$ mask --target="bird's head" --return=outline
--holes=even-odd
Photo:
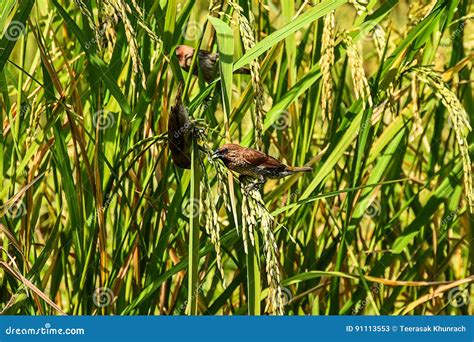
[[[176,56],[178,59],[180,67],[188,71],[191,66],[192,61],[194,53],[194,48],[191,47],[186,45],[178,45],[175,52]]]
[[[225,144],[216,150],[213,154],[212,158],[215,159],[220,159],[225,162],[225,161],[229,160],[229,157],[232,157],[238,150],[242,149],[242,147],[238,145],[234,144]]]

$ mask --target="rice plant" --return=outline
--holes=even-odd
[[[472,85],[474,36],[473,3],[467,0],[449,1],[290,1],[224,0],[220,1],[0,0],[0,314],[47,315],[464,315],[474,314],[472,234],[474,206],[472,121],[474,109]],[[285,164],[313,170],[259,183],[230,170],[212,154],[227,142],[264,152]],[[188,120],[184,130],[168,131],[179,89]],[[186,150],[169,149],[173,141],[185,142]],[[188,160],[181,166],[174,163],[176,151]]]

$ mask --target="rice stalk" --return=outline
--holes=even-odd
[[[112,52],[113,48],[115,45],[117,37],[117,33],[115,29],[116,24],[120,21],[120,15],[115,8],[109,1],[105,0],[103,3],[105,18],[101,24],[101,32],[105,38],[107,45],[109,48],[109,52]]]
[[[354,0],[349,0],[348,3],[350,3],[356,10],[358,15],[361,15],[367,12],[367,6],[369,2],[368,0],[358,0],[360,1]]]
[[[208,7],[209,15],[215,15],[219,13],[221,8],[222,4],[220,1],[216,0],[211,0]]]
[[[130,54],[132,61],[133,69],[134,73],[139,75],[141,80],[141,84],[143,88],[146,88],[146,77],[144,71],[142,62],[140,56],[138,43],[136,39],[137,36],[135,30],[132,25],[130,19],[129,21],[128,13],[132,13],[130,6],[122,0],[116,1],[105,0],[105,2],[112,6],[119,15],[124,25],[125,29],[125,33],[129,47]],[[134,81],[133,77],[131,81]]]
[[[273,223],[273,217],[266,210],[262,212],[261,223],[264,245],[264,251],[266,262],[267,281],[269,288],[269,293],[268,295],[270,308],[270,312],[275,315],[284,315],[284,307],[281,283],[281,277],[278,262],[278,247],[272,231]]]
[[[333,11],[324,17],[324,26],[322,36],[322,42],[321,49],[322,53],[321,58],[322,86],[321,90],[322,94],[321,99],[321,103],[323,119],[327,118],[331,119],[333,104],[333,82],[331,72],[334,65],[335,27],[335,11]]]
[[[218,221],[217,202],[214,197],[207,172],[202,172],[200,183],[201,197],[200,202],[200,206],[203,210],[199,212],[204,218],[204,224],[206,232],[210,237],[216,253],[216,261],[218,270],[225,288],[225,275],[222,261],[220,227]],[[209,147],[209,142],[206,133],[208,127],[200,123],[194,121],[192,122],[194,139],[196,139],[199,146],[199,152],[202,152],[210,163],[217,168],[220,164],[215,162],[211,157],[212,151]],[[220,179],[224,185],[223,191],[218,193],[224,194],[224,200],[227,196],[227,189],[222,179],[222,174],[226,175],[225,171],[222,168],[217,171],[218,179]],[[201,170],[205,170],[206,169],[203,158],[199,158]]]
[[[132,6],[133,4],[134,9],[138,14],[138,16],[134,15],[137,20],[138,25],[143,28],[150,38],[157,43],[158,43],[158,48],[163,45],[163,43],[161,39],[152,31],[144,21],[145,16],[143,12],[136,2],[137,1],[132,1]],[[130,13],[133,14],[133,12]]]
[[[387,43],[386,38],[386,33],[381,25],[375,25],[372,31],[373,33],[373,38],[376,49],[380,60],[382,60],[385,48]]]
[[[272,230],[274,226],[274,218],[267,209],[259,191],[250,180],[243,178],[242,181],[243,197],[242,204],[242,222],[245,222],[245,230],[243,223],[242,235],[245,247],[247,242],[247,234],[253,247],[255,244],[254,235],[257,228],[257,223],[260,222],[260,226],[263,239],[263,246],[266,264],[267,281],[269,289],[267,304],[270,312],[275,315],[284,315],[284,305],[281,284],[281,278],[278,260],[278,247],[274,236]],[[247,246],[245,248],[247,253]]]
[[[261,149],[263,145],[262,134],[263,136],[263,121],[265,116],[264,103],[264,92],[260,75],[260,65],[258,59],[256,59],[250,62],[250,69],[252,85],[254,90],[255,120],[255,142],[258,149]],[[253,16],[251,11],[249,11],[250,21],[244,16],[242,8],[236,3],[229,0],[228,3],[235,11],[240,32],[244,48],[246,52],[256,45],[256,40],[250,22],[251,20],[253,23],[252,16]]]
[[[453,91],[449,89],[440,76],[432,69],[425,67],[417,67],[413,69],[417,77],[424,81],[434,90],[434,94],[439,98],[448,111],[451,122],[455,133],[463,164],[464,182],[466,195],[471,213],[474,213],[474,192],[472,176],[472,166],[469,154],[469,144],[468,144],[466,131],[471,131],[472,127],[470,126],[469,117],[466,111]]]
[[[418,83],[416,82],[416,78],[413,78],[411,84],[411,91],[413,118],[414,122],[412,130],[414,134],[410,136],[410,140],[412,141],[418,136],[422,134],[423,130],[418,103]]]
[[[211,241],[214,247],[216,253],[216,257],[217,267],[224,285],[222,286],[226,287],[225,280],[225,276],[224,269],[222,263],[220,228],[218,221],[217,204],[214,198],[208,176],[206,172],[203,172],[201,180],[201,205],[203,209],[205,224],[206,233],[211,237]],[[205,170],[205,166],[201,159],[201,166],[202,170]]]
[[[187,311],[188,315],[197,315],[198,311],[199,291],[200,287],[199,270],[200,228],[199,230],[200,222],[199,218],[201,203],[200,194],[201,175],[202,173],[200,161],[198,143],[194,137],[192,138],[191,161],[191,165],[190,194],[189,192],[190,200],[189,230],[188,249],[188,256],[189,260],[188,265],[188,290]]]
[[[425,4],[422,2],[413,1],[409,2],[408,17],[408,22],[407,29],[410,29],[415,26],[428,15],[434,6],[436,5],[437,1],[433,0]]]
[[[257,222],[256,216],[257,214],[254,209],[251,205],[249,201],[249,197],[245,195],[242,201],[242,237],[244,246],[244,250],[247,255],[248,253],[248,239],[253,247],[255,244],[255,240],[254,235],[256,230]]]
[[[90,27],[93,31],[95,36],[96,41],[99,43],[101,39],[100,37],[101,37],[100,31],[97,25],[95,24],[93,15],[89,10],[82,0],[74,0],[74,2],[77,6],[82,14],[87,18]],[[100,49],[101,44],[98,44],[98,45]]]
[[[223,201],[225,208],[231,213],[231,205],[229,200],[229,196],[228,184],[227,180],[228,172],[223,165],[215,160],[211,157],[213,153],[209,147],[208,143],[203,143],[201,146],[208,158],[208,161],[212,167],[216,170],[217,182],[217,189],[219,194]]]
[[[387,35],[385,31],[381,25],[378,24],[373,27],[372,32],[372,36],[376,49],[379,60],[382,61],[386,47],[388,50],[388,46]],[[395,105],[393,99],[395,90],[393,81],[388,84],[387,91],[387,95],[390,100],[390,104],[389,108],[391,115],[391,119],[395,118],[396,112]]]
[[[351,72],[354,89],[355,94],[357,99],[363,99],[363,108],[366,109],[366,100],[371,108],[373,103],[368,82],[365,73],[363,66],[363,61],[360,53],[357,46],[353,42],[352,38],[348,34],[344,34],[343,39],[346,46],[347,52],[348,61]]]

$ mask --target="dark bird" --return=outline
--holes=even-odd
[[[262,152],[253,149],[240,146],[236,144],[225,144],[214,152],[213,157],[222,160],[227,168],[242,175],[258,179],[259,183],[263,183],[267,179],[279,179],[293,174],[299,172],[307,172],[312,171],[312,167],[296,167],[288,166],[276,159]]]
[[[168,135],[169,147],[173,161],[179,168],[190,169],[191,163],[191,148],[193,129],[193,125],[189,118],[187,110],[182,101],[182,97],[183,83],[179,83],[175,100],[175,104],[171,107],[171,111],[168,123]]]
[[[198,65],[204,79],[207,83],[211,83],[213,80],[219,76],[218,53],[212,53],[208,51],[202,50],[198,50],[198,59],[196,62]],[[179,45],[176,49],[176,55],[179,61],[180,67],[184,70],[188,72],[190,71],[195,49],[189,46],[183,45]],[[250,70],[247,68],[241,68],[233,72],[240,74],[250,74]],[[193,71],[193,75],[198,76],[198,69],[194,67]]]

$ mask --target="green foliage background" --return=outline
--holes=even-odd
[[[226,288],[218,274],[214,247],[202,224],[206,211],[193,221],[190,188],[197,185],[192,171],[178,169],[172,164],[166,144],[166,127],[178,80],[186,81],[186,101],[193,117],[206,123],[209,148],[214,149],[228,139],[252,147],[255,141],[254,95],[250,76],[229,74],[230,63],[223,64],[225,92],[217,81],[208,86],[180,70],[173,51],[178,43],[218,51],[218,39],[207,16],[216,17],[232,29],[233,39],[222,40],[234,46],[234,59],[240,68],[256,58],[260,61],[265,114],[263,150],[291,165],[313,165],[314,172],[267,183],[263,190],[265,204],[279,224],[274,227],[286,314],[472,314],[471,293],[473,279],[472,216],[468,206],[460,150],[448,110],[438,98],[438,90],[416,76],[415,67],[423,66],[441,77],[473,119],[474,107],[472,87],[473,10],[471,1],[374,1],[356,6],[342,1],[303,2],[299,1],[236,1],[252,24],[257,46],[246,55],[233,9],[224,0],[218,10],[205,1],[116,0],[124,12],[115,17],[106,10],[106,1],[0,0],[0,161],[0,313],[5,314],[185,314],[190,300],[197,303],[188,313],[209,314],[266,314],[268,289],[262,240],[249,258],[244,252],[240,230],[242,194],[237,183],[229,194],[218,191],[215,169],[203,157],[204,169],[216,199]],[[331,71],[334,84],[334,107],[330,117],[324,119],[321,110],[321,51],[323,17],[336,8],[335,64]],[[342,33],[351,37],[360,51],[374,106],[356,96]],[[387,44],[382,58],[378,56],[371,29],[377,25],[384,30]],[[224,205],[224,196],[231,196],[236,210],[233,214]],[[473,160],[472,133],[465,128],[470,153]],[[224,115],[222,93],[228,102]],[[192,233],[200,239],[191,243]]]

